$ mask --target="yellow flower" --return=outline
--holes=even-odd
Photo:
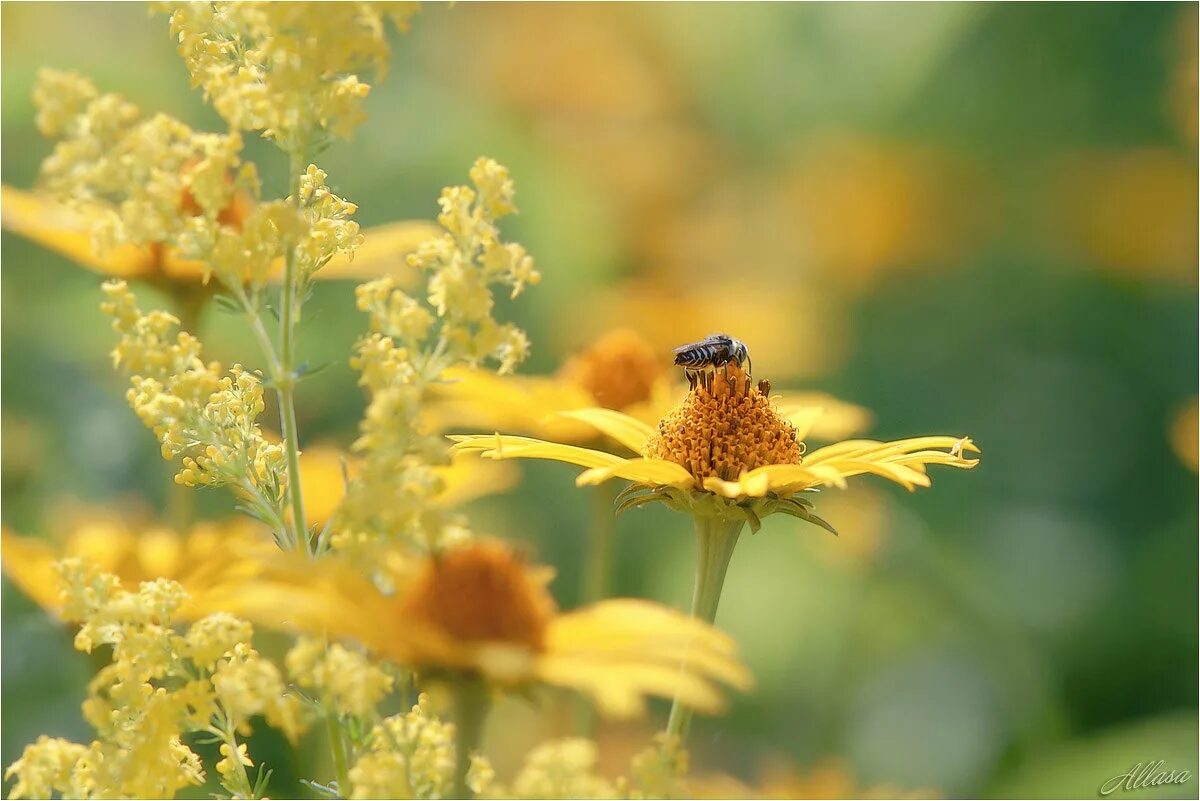
[[[617,411],[652,426],[669,411],[686,386],[668,371],[665,355],[631,329],[613,329],[568,359],[554,377],[503,376],[481,370],[457,369],[446,372],[446,382],[435,387],[429,417],[438,428],[487,428],[523,433],[572,444],[592,444],[599,438],[596,428],[575,414],[582,409],[603,408]],[[836,439],[860,432],[870,424],[871,414],[865,409],[818,392],[795,393],[780,413],[798,422],[810,421],[810,435],[820,439]]]
[[[1174,416],[1170,426],[1170,438],[1171,446],[1178,458],[1195,473],[1198,466],[1198,428],[1197,399],[1193,398],[1190,402],[1178,410]]]
[[[477,452],[490,459],[531,458],[561,461],[587,468],[577,479],[577,486],[594,485],[616,478],[633,482],[618,498],[618,512],[657,500],[694,517],[698,551],[691,615],[710,623],[714,622],[728,565],[744,525],[757,532],[764,516],[779,512],[805,520],[836,533],[831,525],[815,514],[806,493],[825,487],[845,487],[849,477],[871,472],[911,489],[931,484],[925,468],[932,463],[970,469],[978,463],[963,453],[979,451],[969,438],[931,436],[888,442],[849,439],[805,454],[805,439],[821,410],[809,410],[788,420],[772,402],[766,381],[754,386],[740,365],[727,365],[709,381],[697,383],[684,400],[653,427],[619,411],[597,408],[575,411],[572,415],[639,455],[623,457],[604,451],[525,437],[497,435],[452,435],[457,450]],[[692,714],[677,698],[668,723],[668,735],[684,740]]]
[[[105,217],[100,209],[71,209],[46,196],[5,185],[0,188],[0,225],[69,259],[83,268],[108,276],[190,288],[199,286],[204,279],[205,265],[201,261],[182,258],[176,247],[160,243],[140,247],[129,242],[101,252],[93,244],[92,232]],[[405,263],[407,255],[414,252],[419,244],[437,235],[440,229],[430,221],[413,220],[389,223],[362,231],[364,240],[353,255],[338,254],[312,276],[318,280],[366,280],[393,273],[412,273]],[[219,217],[223,224],[239,228],[254,204],[246,193],[236,193],[232,204]],[[276,280],[282,276],[283,261],[280,257],[272,265],[271,274]],[[181,198],[181,208],[187,208],[188,197]]]
[[[608,600],[570,613],[559,613],[546,587],[549,571],[529,566],[509,547],[494,541],[474,540],[431,557],[413,559],[393,550],[382,566],[383,576],[371,581],[334,556],[315,562],[280,556],[273,571],[247,585],[247,594],[231,586],[226,607],[240,616],[268,625],[286,624],[356,640],[384,658],[434,676],[470,676],[502,689],[541,683],[574,689],[591,697],[601,712],[618,718],[642,714],[645,696],[679,693],[688,705],[711,714],[721,710],[725,702],[714,684],[719,681],[744,690],[752,680],[736,659],[734,641],[715,629],[662,606],[635,599]],[[386,595],[377,588],[382,582],[394,589]],[[681,672],[681,662],[686,654],[689,670]]]
[[[728,775],[713,773],[693,777],[688,782],[688,790],[695,797],[717,799],[734,797],[768,799],[839,799],[928,798],[938,797],[936,793],[928,788],[905,791],[892,784],[864,785],[857,781],[850,766],[843,759],[824,757],[806,771],[799,770],[796,766],[779,762],[770,762],[764,766],[756,783],[752,786],[748,786]]]
[[[42,608],[55,615],[62,613],[62,585],[54,564],[64,558],[80,558],[102,572],[115,574],[126,587],[164,577],[179,582],[190,597],[174,615],[180,620],[197,620],[223,607],[222,583],[247,579],[258,571],[257,561],[276,551],[264,532],[249,521],[238,518],[220,523],[201,522],[185,535],[162,526],[136,526],[115,516],[95,514],[55,540],[38,537],[22,537],[5,527],[1,532],[4,575]]]
[[[304,448],[300,457],[302,492],[309,521],[320,527],[333,515],[345,494],[347,476],[352,478],[361,467],[361,460],[346,453],[331,444],[320,443]],[[429,500],[432,507],[442,509],[451,509],[483,496],[506,492],[516,484],[517,472],[512,465],[484,464],[475,459],[457,456],[447,465],[436,465],[431,468],[432,472],[441,482],[441,490]]]
[[[452,435],[457,450],[477,452],[490,459],[535,458],[568,462],[588,469],[577,478],[578,486],[592,485],[616,478],[630,480],[636,494],[626,500],[627,507],[658,499],[686,509],[715,511],[724,516],[738,516],[756,529],[762,514],[780,511],[808,519],[810,503],[800,493],[824,487],[845,487],[848,478],[865,473],[877,474],[911,489],[931,484],[925,466],[934,463],[969,469],[978,463],[962,454],[979,450],[968,437],[927,436],[890,442],[847,440],[805,454],[804,442],[821,409],[809,409],[786,416],[740,368],[733,367],[726,382],[720,375],[710,389],[698,384],[685,401],[660,420],[657,428],[616,410],[596,408],[574,411],[570,416],[589,425],[639,455],[627,458],[592,449],[517,436],[493,435]]]

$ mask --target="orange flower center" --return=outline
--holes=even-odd
[[[559,376],[583,387],[594,397],[598,405],[619,411],[650,399],[654,384],[663,372],[664,362],[654,348],[635,332],[627,329],[617,329],[606,334],[570,359],[559,371]]]
[[[698,383],[682,404],[670,412],[659,422],[657,431],[649,438],[643,456],[672,461],[684,467],[700,482],[711,476],[734,481],[742,472],[772,464],[800,464],[804,448],[793,425],[778,414],[768,398],[769,388],[752,386],[751,380],[741,367],[731,363],[727,368],[718,368],[710,381]]]
[[[542,650],[546,627],[555,612],[555,604],[545,586],[510,548],[498,543],[476,542],[452,550],[430,560],[405,601],[405,613],[424,621],[461,643],[502,642]]]

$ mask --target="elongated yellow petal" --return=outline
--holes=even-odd
[[[654,432],[650,426],[635,418],[615,410],[604,408],[587,408],[559,412],[560,416],[587,424],[615,440],[638,455],[643,451],[647,440]]]
[[[782,398],[779,404],[779,412],[799,427],[792,415],[803,414],[805,409],[820,408],[823,412],[812,422],[806,435],[824,441],[837,441],[864,431],[871,425],[873,416],[870,411],[861,406],[843,401],[827,393],[807,391],[794,392],[781,389]]]
[[[685,703],[703,711],[718,712],[723,702],[714,681],[744,690],[753,684],[748,671],[736,660],[736,644],[725,634],[707,624],[655,603],[632,599],[618,599],[602,602],[556,618],[547,631],[545,653],[539,658],[538,675],[547,682],[577,689],[593,697],[603,713],[613,716],[628,716],[641,712],[645,695],[671,697],[678,694]]]
[[[848,440],[823,447],[805,456],[804,460],[805,464],[811,465],[836,457],[859,457],[869,455],[873,457],[880,457],[902,452],[909,452],[922,449],[939,448],[957,449],[960,453],[964,451],[978,452],[978,449],[969,438],[942,436],[927,436],[889,442],[862,439],[856,440]]]
[[[61,557],[50,544],[39,538],[18,536],[4,527],[2,531],[3,570],[6,576],[42,608],[48,611],[58,608],[61,604],[59,596],[59,578],[53,567],[54,562]]]
[[[158,260],[151,249],[126,245],[113,249],[102,257],[95,252],[91,238],[91,230],[98,217],[67,208],[46,197],[4,184],[0,189],[0,224],[4,229],[16,233],[68,258],[85,268],[102,274],[125,278],[139,277],[149,271]]]
[[[655,486],[670,486],[682,489],[693,487],[695,480],[688,471],[676,463],[660,459],[639,457],[623,460],[618,464],[590,469],[579,475],[575,481],[578,486],[596,485],[613,478],[621,478],[644,484]]]
[[[457,451],[478,452],[483,458],[498,459],[525,458],[555,460],[590,468],[617,466],[627,460],[620,457],[601,451],[524,437],[497,434],[491,435],[450,435],[449,439],[455,442],[453,449]]]
[[[415,275],[415,270],[407,265],[405,257],[416,250],[421,243],[442,235],[442,229],[433,222],[420,220],[394,222],[362,230],[364,240],[351,257],[340,253],[313,275],[318,280],[368,280],[387,275]]]
[[[818,420],[824,415],[826,409],[822,406],[793,406],[786,410],[780,409],[780,414],[795,427],[797,439],[804,440],[809,437]]]

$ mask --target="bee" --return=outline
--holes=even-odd
[[[727,376],[729,362],[735,363],[739,366],[746,365],[747,374],[751,373],[751,363],[747,347],[741,341],[726,334],[712,334],[702,340],[675,348],[674,364],[682,367],[692,389],[698,382],[710,384],[717,367],[725,367]]]

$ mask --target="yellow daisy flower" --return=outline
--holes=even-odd
[[[359,466],[359,459],[347,454],[335,445],[318,443],[304,449],[300,456],[301,483],[307,518],[311,524],[319,527],[329,520],[344,497],[347,479],[353,477]],[[484,496],[503,493],[516,486],[517,472],[514,466],[502,464],[483,464],[478,460],[460,456],[453,459],[450,464],[432,468],[442,483],[442,491],[430,501],[437,508],[453,508]]]
[[[654,427],[621,412],[597,408],[572,412],[574,419],[585,422],[639,455],[624,458],[605,451],[531,438],[499,435],[452,435],[456,450],[475,452],[489,459],[535,458],[566,462],[587,468],[576,480],[579,487],[625,478],[632,485],[619,496],[618,512],[658,500],[693,517],[697,534],[698,556],[691,614],[706,621],[714,621],[729,561],[744,525],[757,532],[765,515],[785,513],[837,532],[815,512],[808,493],[827,487],[845,488],[848,478],[867,473],[879,475],[911,490],[931,484],[925,468],[933,464],[972,469],[979,460],[964,456],[979,450],[967,437],[927,436],[890,442],[856,439],[832,444],[806,454],[805,440],[821,410],[786,418],[770,396],[767,381],[756,386],[740,366],[730,365],[710,382],[701,382]],[[669,734],[684,735],[690,715],[678,704],[672,711]]]
[[[725,702],[715,683],[746,690],[753,682],[737,658],[734,640],[707,624],[651,602],[632,599],[609,600],[561,614],[546,587],[552,571],[527,564],[511,547],[495,541],[474,540],[422,560],[392,552],[373,581],[331,556],[315,563],[285,554],[273,562],[277,566],[240,589],[227,587],[227,610],[252,621],[274,626],[281,625],[357,640],[383,658],[419,670],[423,676],[451,684],[456,700],[456,722],[464,739],[459,741],[460,781],[458,797],[466,797],[465,774],[470,753],[477,747],[491,689],[519,688],[542,684],[573,689],[590,697],[601,713],[615,718],[642,715],[646,696],[675,697],[678,702],[711,714],[722,710]],[[686,656],[688,670],[680,670]]]
[[[728,380],[717,379],[710,388],[700,384],[654,428],[635,418],[610,409],[579,409],[570,415],[612,438],[640,456],[623,457],[602,451],[524,437],[499,435],[451,435],[456,450],[477,452],[489,459],[536,458],[567,462],[589,468],[576,479],[579,486],[595,485],[618,477],[633,482],[622,509],[657,500],[688,511],[759,527],[762,515],[780,511],[817,522],[801,493],[824,487],[845,487],[847,477],[874,472],[911,490],[931,484],[925,468],[932,463],[971,469],[978,461],[962,455],[979,449],[966,437],[928,436],[896,441],[850,440],[823,447],[806,455],[804,441],[822,410],[812,409],[786,417],[759,384],[756,388],[742,368],[731,367]]]
[[[58,617],[61,606],[61,584],[54,564],[65,558],[77,557],[95,565],[101,572],[115,574],[126,587],[137,587],[141,582],[164,578],[180,582],[190,598],[179,611],[179,620],[194,621],[223,608],[223,583],[248,580],[259,572],[258,563],[275,551],[275,546],[259,527],[244,519],[198,523],[185,535],[164,526],[136,526],[113,515],[93,514],[56,539],[21,536],[6,527],[0,532],[3,552],[2,567],[7,578],[46,611]]]
[[[634,330],[618,328],[604,334],[569,358],[554,376],[499,375],[484,370],[458,369],[448,371],[445,382],[435,388],[429,416],[432,423],[441,428],[487,428],[533,435],[564,443],[587,444],[596,442],[602,434],[592,424],[575,416],[575,411],[596,408],[615,410],[653,426],[670,410],[686,386],[667,370],[661,351]],[[785,417],[809,424],[811,437],[826,440],[842,438],[865,430],[872,421],[868,410],[821,392],[795,392],[780,411]]]
[[[171,285],[192,286],[201,284],[204,273],[203,262],[180,258],[175,248],[158,243],[144,248],[125,243],[101,255],[93,246],[91,232],[99,217],[97,213],[69,208],[39,194],[4,185],[0,189],[0,226],[70,259],[84,268],[103,275]],[[327,280],[367,280],[395,272],[405,264],[405,255],[415,251],[420,243],[437,235],[441,230],[431,222],[415,220],[394,222],[362,231],[365,239],[352,258],[338,253],[313,278]],[[251,208],[251,200],[245,194],[235,194],[233,204],[218,218],[223,224],[239,227]],[[181,208],[188,208],[189,198],[181,199]],[[282,259],[275,271],[282,275]]]

